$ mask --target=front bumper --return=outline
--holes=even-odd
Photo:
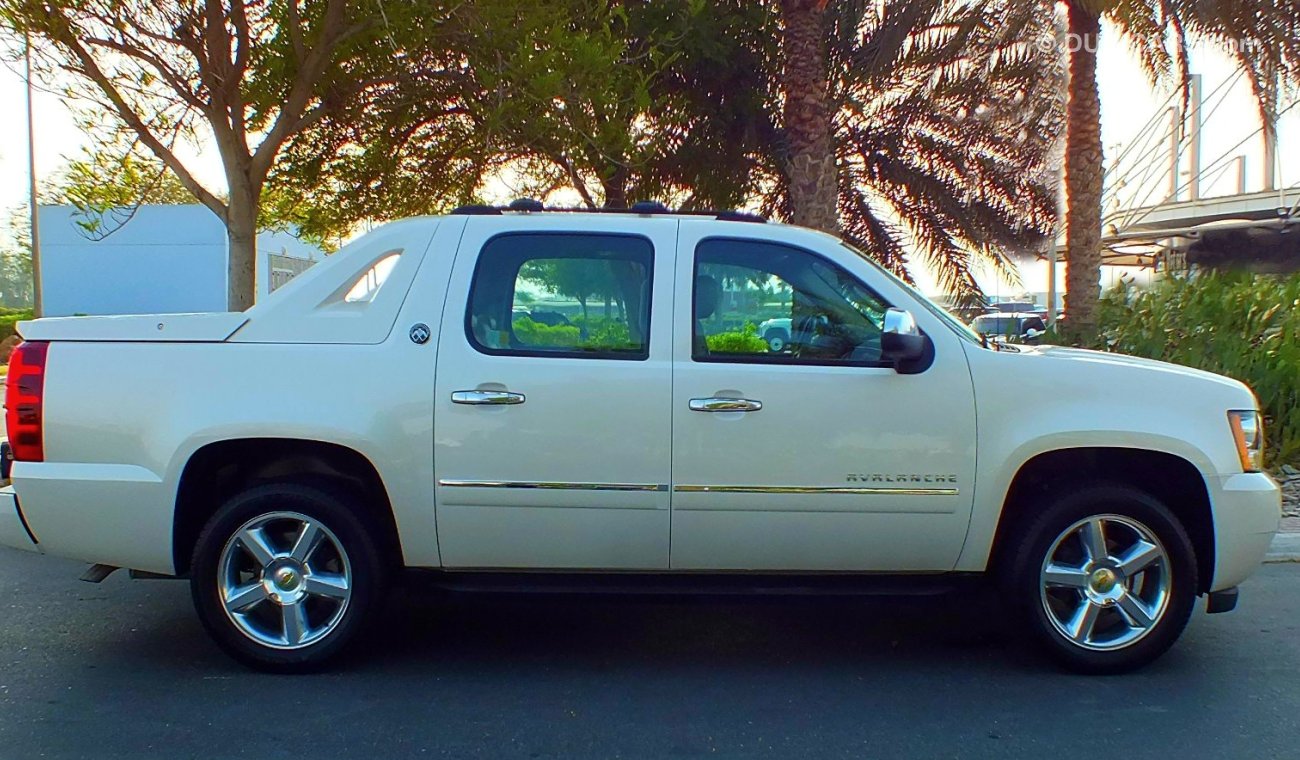
[[[1222,591],[1239,585],[1259,568],[1279,527],[1281,515],[1281,492],[1279,486],[1265,473],[1248,473],[1225,476],[1220,479],[1214,504],[1214,522],[1216,551],[1214,576],[1210,591]]]
[[[21,514],[16,494],[11,486],[0,488],[0,545],[28,551],[38,551],[38,548]]]

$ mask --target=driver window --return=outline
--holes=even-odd
[[[702,241],[696,250],[693,333],[693,358],[697,361],[745,362],[871,366],[880,363],[880,334],[887,303],[842,268],[813,253],[784,245],[755,241],[718,239]]]

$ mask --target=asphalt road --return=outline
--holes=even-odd
[[[172,581],[129,581],[121,572],[98,587],[76,581],[81,565],[0,549],[0,758],[72,757],[253,758],[361,757],[614,758],[737,757],[975,757],[1272,758],[1300,756],[1300,565],[1270,565],[1244,587],[1241,607],[1231,615],[1197,615],[1180,645],[1156,665],[1134,676],[1090,678],[1062,674],[1006,638],[987,599],[944,597],[923,599],[679,601],[483,597],[440,601],[434,594],[403,592],[385,616],[386,633],[341,672],[305,677],[274,677],[249,672],[227,660],[207,639],[191,612],[187,585]]]

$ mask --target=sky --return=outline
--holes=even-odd
[[[1155,89],[1146,80],[1129,48],[1112,33],[1104,33],[1099,56],[1099,79],[1102,95],[1103,138],[1110,162],[1138,138],[1150,119],[1164,108],[1171,88]],[[27,198],[28,168],[25,89],[20,62],[0,64],[0,101],[8,117],[0,121],[0,223]],[[1223,104],[1209,119],[1204,130],[1204,153],[1207,163],[1225,155],[1245,154],[1247,161],[1247,190],[1263,188],[1263,142],[1257,136],[1238,148],[1234,147],[1260,126],[1248,84],[1242,79],[1224,93]],[[68,158],[77,157],[90,140],[78,128],[66,102],[56,93],[36,92],[34,104],[37,176],[45,179],[60,168]],[[1285,187],[1300,183],[1300,107],[1285,116],[1280,126],[1281,162],[1279,181]],[[989,272],[980,277],[981,283],[990,294],[1005,295],[1047,291],[1047,265],[1041,262],[1021,265],[1021,286],[1000,281]],[[1192,71],[1204,75],[1206,94],[1213,92],[1237,73],[1229,58],[1217,50],[1196,48],[1192,52]],[[220,162],[214,150],[191,149],[188,162],[199,180],[215,190],[223,187]],[[1234,193],[1238,177],[1231,168],[1202,193],[1207,196]],[[914,272],[923,291],[934,293],[933,279],[925,271]],[[1103,284],[1108,285],[1122,272],[1110,270],[1103,275]],[[1063,282],[1063,267],[1059,269],[1057,282]]]

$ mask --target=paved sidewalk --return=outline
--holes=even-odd
[[[1265,563],[1290,562],[1300,562],[1300,532],[1280,532],[1275,537],[1265,558]]]
[[[1281,521],[1279,532],[1273,541],[1265,561],[1270,562],[1300,562],[1300,517],[1292,516],[1284,516]],[[1290,510],[1284,509],[1284,514],[1288,514]]]

